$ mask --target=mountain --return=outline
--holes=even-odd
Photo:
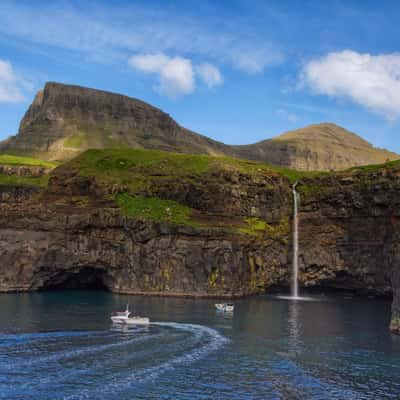
[[[285,166],[300,170],[340,170],[356,166],[382,163],[400,158],[398,154],[382,149],[376,148],[359,136],[337,125],[330,123],[322,123],[287,132],[274,138],[249,145],[233,147],[235,154],[240,157],[258,161],[267,161],[273,164]]]
[[[48,159],[68,159],[90,148],[109,148],[134,147],[193,153],[222,154],[226,151],[227,146],[190,131],[180,126],[166,113],[142,101],[117,94],[76,86],[50,82],[46,84],[43,90],[38,92],[34,100],[21,121],[18,134],[7,141],[3,146],[3,150],[43,156]]]
[[[50,82],[36,96],[21,122],[18,134],[0,143],[0,151],[9,153],[39,156],[45,159],[54,160],[69,159],[89,148],[122,148],[126,147],[156,149],[179,152],[234,156],[283,166],[301,170],[338,170],[360,165],[380,163],[400,158],[398,154],[376,148],[358,136],[336,125],[327,123],[310,126],[283,134],[277,137],[254,144],[241,146],[230,146],[183,128],[166,113],[142,101],[121,95],[89,88]]]

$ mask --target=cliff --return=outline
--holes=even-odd
[[[0,222],[0,291],[33,290],[60,287],[103,287],[116,292],[135,293],[213,296],[237,296],[258,292],[273,283],[287,281],[287,244],[289,236],[288,214],[289,198],[282,177],[262,166],[239,161],[139,150],[97,151],[93,150],[52,171],[47,188],[3,186]],[[271,222],[260,227],[256,225],[262,218]]]
[[[244,146],[229,146],[183,128],[166,113],[142,101],[117,94],[77,86],[54,83],[47,83],[42,91],[39,91],[21,122],[18,134],[0,144],[0,150],[7,153],[30,155],[52,160],[67,160],[88,149],[121,148],[134,148],[157,149],[178,152],[233,156],[303,170],[339,170],[359,165],[374,164],[396,159],[400,156],[394,153],[376,148],[356,135],[334,124],[323,124],[313,125],[284,134],[275,138]]]
[[[288,290],[291,272],[291,233],[292,203],[291,182],[300,180],[298,187],[301,199],[299,232],[300,242],[299,260],[301,288],[348,290],[355,293],[382,296],[393,296],[392,332],[400,332],[400,280],[399,275],[400,239],[400,163],[396,162],[332,174],[315,174],[276,169],[263,164],[228,158],[125,149],[121,150],[92,150],[53,170],[49,175],[47,186],[16,182],[0,185],[0,291],[31,290],[65,287],[82,287],[105,288],[114,292],[174,295],[215,296],[238,296],[280,289]]]
[[[373,166],[353,169],[339,174],[332,174],[312,179],[304,178],[299,189],[302,199],[300,223],[301,224],[300,259],[301,280],[306,287],[316,285],[328,288],[350,288],[358,292],[383,295],[392,293],[393,297],[391,331],[400,333],[400,212],[400,162],[393,162],[380,166]]]
[[[224,151],[225,145],[180,127],[169,115],[154,107],[142,101],[125,96],[108,92],[76,86],[50,82],[46,84],[43,90],[38,92],[29,108],[21,121],[18,134],[4,143],[2,147],[3,151],[25,154],[40,155],[45,158],[55,160],[69,159],[89,148],[120,148],[124,147],[155,148],[171,151],[212,154]]]

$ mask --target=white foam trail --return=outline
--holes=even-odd
[[[143,342],[148,341],[152,339],[158,339],[163,335],[159,334],[157,335],[150,335],[145,337],[141,336],[130,339],[124,340],[119,342],[87,347],[68,351],[61,353],[57,353],[49,356],[43,357],[37,357],[29,360],[25,360],[19,364],[19,362],[5,366],[4,365],[5,369],[14,369],[17,365],[17,367],[24,366],[32,366],[56,361],[56,362],[70,358],[81,356],[86,354],[90,354],[97,353],[124,346],[139,342]]]
[[[198,348],[187,353],[173,358],[156,366],[145,368],[126,377],[123,377],[108,384],[101,389],[102,393],[111,392],[116,395],[118,391],[126,389],[133,384],[139,384],[156,378],[161,374],[174,369],[179,366],[193,363],[203,358],[212,352],[217,350],[230,341],[213,329],[202,325],[168,322],[153,322],[152,325],[167,327],[192,333],[197,342],[203,339],[210,338],[207,342]],[[65,398],[70,399],[89,399],[94,397],[92,392],[88,390],[83,390],[77,395],[72,395]]]
[[[76,368],[68,372],[64,371],[62,373],[62,381],[59,382],[62,384],[65,382],[66,378],[71,379],[71,377],[77,376],[82,380],[82,375],[88,373],[88,369],[86,366],[84,371]],[[144,357],[149,358],[149,349],[144,348],[144,349],[137,351],[132,352],[132,356],[136,359],[139,357]],[[152,351],[151,357],[153,357],[155,353],[154,350],[160,349],[164,350],[170,346],[169,344],[161,344],[152,345],[151,351]],[[95,366],[90,368],[90,372],[92,373],[100,370],[104,371],[104,366],[96,360],[97,361]],[[54,384],[54,378],[52,377],[48,379],[41,379],[39,383],[47,385],[46,384],[52,380]],[[164,335],[155,335],[151,338],[159,338]],[[174,335],[173,338],[179,339],[178,335]],[[125,353],[124,358],[125,356],[125,360],[127,356]],[[129,360],[133,359],[129,356]],[[174,342],[173,345],[177,345]]]
[[[0,348],[7,347],[24,345],[33,342],[65,337],[65,338],[72,337],[81,337],[88,336],[99,335],[104,333],[104,331],[59,331],[55,332],[44,332],[24,333],[4,334],[0,334],[0,342]]]
[[[228,342],[228,339],[223,336],[213,329],[202,325],[167,322],[157,322],[152,325],[165,326],[193,333],[195,338],[199,340],[206,336],[210,337],[210,341],[197,349],[190,351],[189,353],[178,356],[157,366],[146,368],[137,373],[135,373],[126,379],[126,383],[123,384],[127,386],[133,383],[139,383],[153,379],[168,370],[174,369],[176,366],[194,362],[204,357],[210,353],[216,350]]]

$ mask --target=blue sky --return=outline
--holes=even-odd
[[[168,112],[183,126],[226,143],[241,144],[259,141],[288,130],[319,122],[334,122],[361,135],[376,146],[389,148],[400,153],[399,129],[400,125],[400,3],[396,1],[283,1],[243,1],[239,0],[219,1],[69,1],[40,2],[2,0],[0,4],[0,139],[17,132],[19,122],[37,90],[47,81],[57,81],[113,91],[142,99]]]

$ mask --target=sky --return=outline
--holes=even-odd
[[[19,123],[35,94],[48,80],[108,90],[141,99],[165,111],[185,127],[229,144],[246,144],[263,140],[284,132],[315,123],[333,122],[362,136],[374,145],[400,152],[400,2],[386,0],[307,1],[275,0],[206,0],[86,1],[82,0],[26,1],[1,0],[0,5],[0,140],[18,132]]]

